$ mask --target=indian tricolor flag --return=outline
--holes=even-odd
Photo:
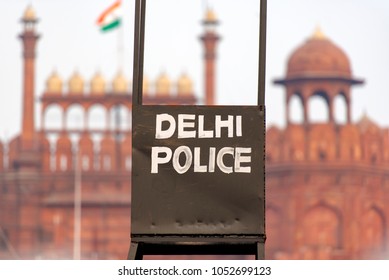
[[[121,0],[117,0],[117,1],[103,11],[97,20],[97,23],[100,28],[100,30],[104,32],[107,31],[114,29],[120,26],[121,22],[120,10],[121,8]]]

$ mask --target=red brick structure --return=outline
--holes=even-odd
[[[76,71],[66,84],[55,70],[47,80],[46,88],[41,97],[41,127],[39,131],[35,126],[34,117],[35,46],[39,36],[36,32],[37,19],[33,9],[28,7],[22,19],[23,30],[20,36],[23,46],[24,78],[22,132],[8,143],[0,143],[0,259],[73,258],[74,238],[74,221],[75,187],[79,181],[81,192],[81,259],[122,259],[126,257],[130,242],[131,168],[131,97],[130,84],[120,70],[109,86],[101,73],[96,73],[89,83]],[[144,102],[150,104],[196,104],[196,100],[191,79],[184,73],[174,84],[165,73],[162,73],[153,86],[146,78],[144,82]]]
[[[345,53],[317,29],[314,35],[292,53],[288,61],[286,77],[274,81],[286,88],[286,116],[287,124],[285,130],[274,127],[269,128],[267,134],[267,233],[266,254],[268,258],[305,259],[341,259],[384,258],[388,256],[389,237],[388,226],[389,208],[386,202],[389,197],[389,129],[380,128],[366,116],[356,123],[351,122],[351,85],[363,84],[363,80],[353,78],[349,59]],[[322,97],[329,116],[325,122],[316,122],[309,119],[317,112],[309,112],[310,100],[316,96]],[[345,108],[345,120],[342,124],[335,120],[334,104],[339,95]],[[303,117],[301,122],[295,123],[291,119],[291,100],[294,96],[297,101],[294,105],[300,105]]]
[[[41,119],[40,130],[35,126],[34,117],[35,45],[39,37],[35,30],[37,19],[30,6],[22,18],[23,31],[20,37],[23,44],[24,81],[23,96],[23,114],[21,134],[7,143],[0,143],[0,259],[73,258],[76,190],[77,184],[81,189],[81,259],[125,259],[129,247],[131,192],[131,94],[129,82],[120,70],[109,84],[99,71],[88,82],[77,72],[65,82],[55,70],[47,80],[46,88],[41,97]],[[389,187],[389,130],[380,128],[366,116],[356,123],[351,121],[351,87],[364,82],[353,77],[349,60],[346,54],[319,31],[292,54],[288,62],[286,77],[274,82],[286,87],[286,128],[270,127],[267,133],[267,230],[266,257],[272,259],[334,259],[385,258],[388,247]],[[197,104],[190,78],[184,73],[175,84],[163,72],[154,85],[144,79],[144,102],[151,104]],[[200,38],[204,48],[204,78],[205,104],[213,105],[215,101],[215,77],[216,49],[219,38],[215,29],[218,22],[212,11],[208,11],[204,21],[205,32]],[[310,102],[315,97],[322,98],[327,109],[328,120],[318,123],[311,119]],[[337,122],[335,104],[340,98],[345,114],[343,123]],[[294,122],[292,105],[300,105],[302,122]]]

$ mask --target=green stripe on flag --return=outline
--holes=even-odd
[[[103,26],[101,26],[101,31],[106,32],[116,28],[120,26],[121,22],[121,20],[122,19],[118,18],[108,24]]]

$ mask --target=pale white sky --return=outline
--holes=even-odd
[[[272,84],[273,79],[284,77],[287,60],[292,51],[304,42],[313,32],[316,26],[320,25],[324,33],[347,53],[351,61],[354,77],[366,79],[366,85],[353,88],[352,119],[357,122],[365,111],[375,122],[389,128],[389,86],[387,82],[389,74],[389,0],[268,0],[267,86],[266,98],[268,126],[274,124],[284,126],[284,89]],[[175,81],[184,70],[194,79],[196,95],[203,96],[202,49],[198,38],[202,32],[201,22],[207,5],[213,8],[220,20],[218,31],[222,38],[219,46],[217,72],[217,91],[219,104],[239,105],[255,104],[257,91],[259,0],[148,0],[147,30],[145,62],[145,74],[152,82],[163,70]],[[11,138],[20,131],[21,123],[22,67],[21,44],[17,38],[22,29],[19,20],[28,4],[32,3],[40,20],[37,29],[42,36],[37,48],[36,75],[36,97],[41,96],[48,76],[55,68],[66,82],[76,68],[88,81],[98,69],[110,81],[118,70],[118,32],[101,34],[95,24],[97,16],[115,0],[0,0],[1,41],[0,46],[0,139]],[[124,25],[122,30],[124,49],[122,64],[127,78],[132,79],[133,26],[134,0],[124,0]],[[36,102],[36,122],[39,126],[39,102]]]

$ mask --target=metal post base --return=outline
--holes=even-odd
[[[180,237],[176,236],[152,237],[143,236],[145,237],[133,237],[128,255],[128,260],[142,260],[145,255],[255,255],[256,260],[264,259],[264,238],[240,237],[227,238],[215,237]]]

